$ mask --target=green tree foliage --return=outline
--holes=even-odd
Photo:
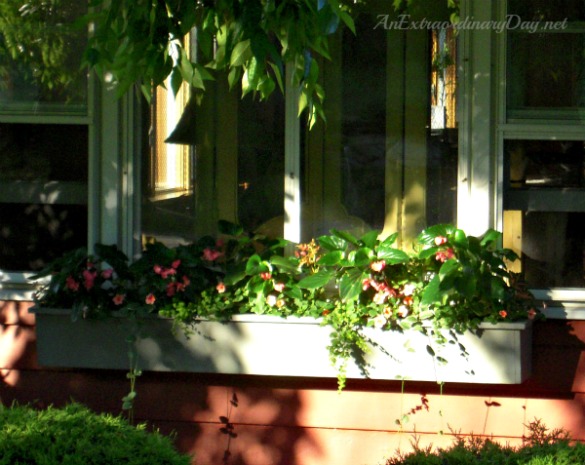
[[[1,0],[0,5],[0,90],[8,100],[60,101],[60,102],[83,99],[86,93],[82,74],[79,68],[79,53],[85,46],[85,32],[74,27],[74,21],[87,11],[82,2],[73,2],[66,0]]]
[[[278,87],[284,88],[285,64],[291,64],[294,70],[293,83],[300,86],[300,112],[308,108],[310,120],[314,121],[316,116],[322,117],[323,88],[318,83],[319,69],[316,57],[329,58],[328,39],[342,24],[354,30],[350,7],[354,2],[341,0],[199,0],[190,2],[179,0],[95,0],[91,5],[97,12],[90,17],[95,26],[95,31],[86,54],[86,61],[106,79],[111,79],[117,86],[118,95],[122,95],[137,83],[146,97],[150,98],[153,87],[163,84],[169,75],[173,91],[177,91],[182,82],[186,82],[195,88],[203,90],[215,71],[226,71],[230,87],[240,83],[244,95],[252,91],[264,100]],[[196,28],[191,40],[196,42],[196,53],[189,52],[186,36]]]

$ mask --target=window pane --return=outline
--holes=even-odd
[[[80,69],[80,60],[86,44],[86,32],[82,29],[74,29],[72,22],[87,11],[87,2],[71,0],[55,0],[50,2],[35,0],[24,3],[19,0],[4,0],[0,5],[0,111],[32,110],[39,111],[84,111],[87,99],[87,73]]]
[[[510,117],[519,116],[515,110],[538,109],[576,109],[585,107],[585,34],[575,33],[543,34],[515,33],[511,32],[508,36],[507,100]],[[564,118],[577,118],[575,111],[565,114]],[[542,113],[534,112],[532,117],[542,117]]]
[[[88,216],[87,211],[88,139],[87,126],[62,125],[0,124],[0,222],[0,269],[11,271],[37,270],[67,250],[86,245]]]
[[[282,222],[284,210],[284,99],[277,90],[267,102],[260,102],[249,95],[244,98],[238,106],[238,222],[248,231],[255,231],[273,219]]]
[[[563,21],[565,18],[568,21],[585,21],[585,2],[582,0],[557,0],[553,1],[547,0],[508,0],[508,15],[516,15],[523,21]]]
[[[53,260],[69,250],[87,245],[87,205],[56,205],[32,203],[0,203],[0,269],[7,271],[33,271],[41,269]]]
[[[505,161],[506,171],[504,201],[504,225],[505,245],[515,250],[521,257],[521,263],[516,271],[524,271],[528,284],[534,287],[585,287],[584,259],[585,249],[585,183],[583,175],[585,148],[584,141],[505,141]]]
[[[339,64],[327,62],[325,70],[325,89],[330,117],[325,127],[325,147],[309,154],[312,160],[319,156],[323,158],[322,183],[323,200],[317,207],[324,210],[318,221],[308,225],[314,236],[334,227],[358,230],[383,229],[388,232],[400,231],[405,239],[415,235],[429,224],[455,221],[456,210],[457,160],[457,133],[455,91],[456,81],[456,40],[451,30],[399,32],[375,27],[379,19],[376,15],[361,14],[356,21],[357,35],[345,30],[340,46]]]
[[[88,131],[85,125],[19,124],[0,123],[0,181],[59,181],[86,182],[88,173]]]

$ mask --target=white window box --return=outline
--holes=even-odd
[[[337,371],[330,363],[328,351],[330,329],[311,318],[284,318],[255,315],[238,315],[228,322],[200,321],[191,336],[187,337],[180,331],[172,332],[172,321],[158,318],[144,320],[141,329],[142,336],[136,343],[140,369],[144,370],[305,377],[337,377]],[[379,346],[368,355],[369,377],[373,379],[409,379],[413,380],[501,384],[521,383],[529,376],[531,365],[531,322],[483,324],[478,334],[467,333],[459,336],[459,342],[466,348],[468,355],[463,358],[458,344],[450,344],[444,348],[433,349],[449,362],[441,365],[428,353],[429,338],[417,332],[390,332],[368,328],[366,332]],[[68,310],[32,309],[36,314],[37,342],[39,362],[42,366],[108,369],[128,369],[126,337],[131,333],[131,322],[124,318],[71,321]],[[347,369],[348,378],[365,378],[353,361]]]

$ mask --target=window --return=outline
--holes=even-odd
[[[188,124],[187,137],[172,137],[170,128],[162,129],[151,121],[151,129],[157,132],[153,140],[182,142],[192,150],[192,188],[172,196],[153,196],[153,172],[161,172],[160,157],[168,148],[157,147],[157,156],[144,159],[141,226],[143,239],[155,238],[168,242],[189,241],[203,234],[214,232],[218,219],[239,222],[247,230],[273,235],[288,235],[287,226],[293,224],[303,241],[336,228],[361,232],[374,228],[389,232],[400,231],[405,242],[431,223],[456,221],[458,138],[456,103],[456,40],[450,30],[392,30],[379,26],[378,14],[391,13],[386,5],[358,16],[356,37],[349,30],[339,34],[332,41],[332,60],[319,63],[326,93],[327,124],[319,123],[310,131],[296,117],[296,99],[293,90],[287,89],[284,96],[275,92],[267,102],[258,102],[251,94],[241,98],[236,91],[230,92],[221,79],[209,86],[201,101],[191,100],[179,125]]]
[[[553,3],[542,0],[509,0],[506,12],[523,20],[537,22],[538,28],[534,31],[515,29],[506,34],[505,54],[506,72],[505,109],[499,129],[502,154],[503,212],[503,226],[506,246],[515,249],[522,259],[516,270],[524,272],[530,286],[541,289],[554,288],[561,289],[585,287],[585,202],[584,159],[585,149],[582,118],[585,102],[585,3],[577,0],[566,0]]]
[[[87,11],[84,2],[65,0],[49,2],[33,1],[25,3],[13,0],[5,0],[0,7],[0,150],[2,154],[0,161],[0,269],[11,272],[37,270],[67,250],[87,244],[88,226],[87,191],[88,167],[88,82],[86,74],[80,71],[79,58],[85,45],[84,33],[70,28],[72,20]]]

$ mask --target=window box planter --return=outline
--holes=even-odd
[[[148,318],[140,324],[140,338],[135,342],[140,368],[144,370],[185,372],[310,377],[337,377],[337,371],[330,363],[327,348],[331,329],[310,318],[284,318],[256,315],[237,315],[230,322],[200,321],[191,336],[187,337],[179,330],[173,333],[171,320],[160,318]],[[417,332],[390,332],[367,328],[367,334],[378,346],[368,355],[369,377],[373,379],[392,379],[403,378],[412,380],[501,384],[519,384],[529,376],[531,367],[531,321],[482,325],[478,334],[466,333],[459,337],[459,342],[466,348],[467,356],[463,357],[457,344],[433,348],[436,353],[447,360],[446,364],[438,363],[426,348],[432,343],[427,337]],[[80,320],[72,323],[69,310],[33,308],[36,317],[37,343],[39,362],[42,366],[57,367],[109,369],[128,369],[128,348],[126,339],[132,332],[131,321],[121,317],[104,320]],[[354,363],[350,363],[347,371],[348,379],[365,377]]]

